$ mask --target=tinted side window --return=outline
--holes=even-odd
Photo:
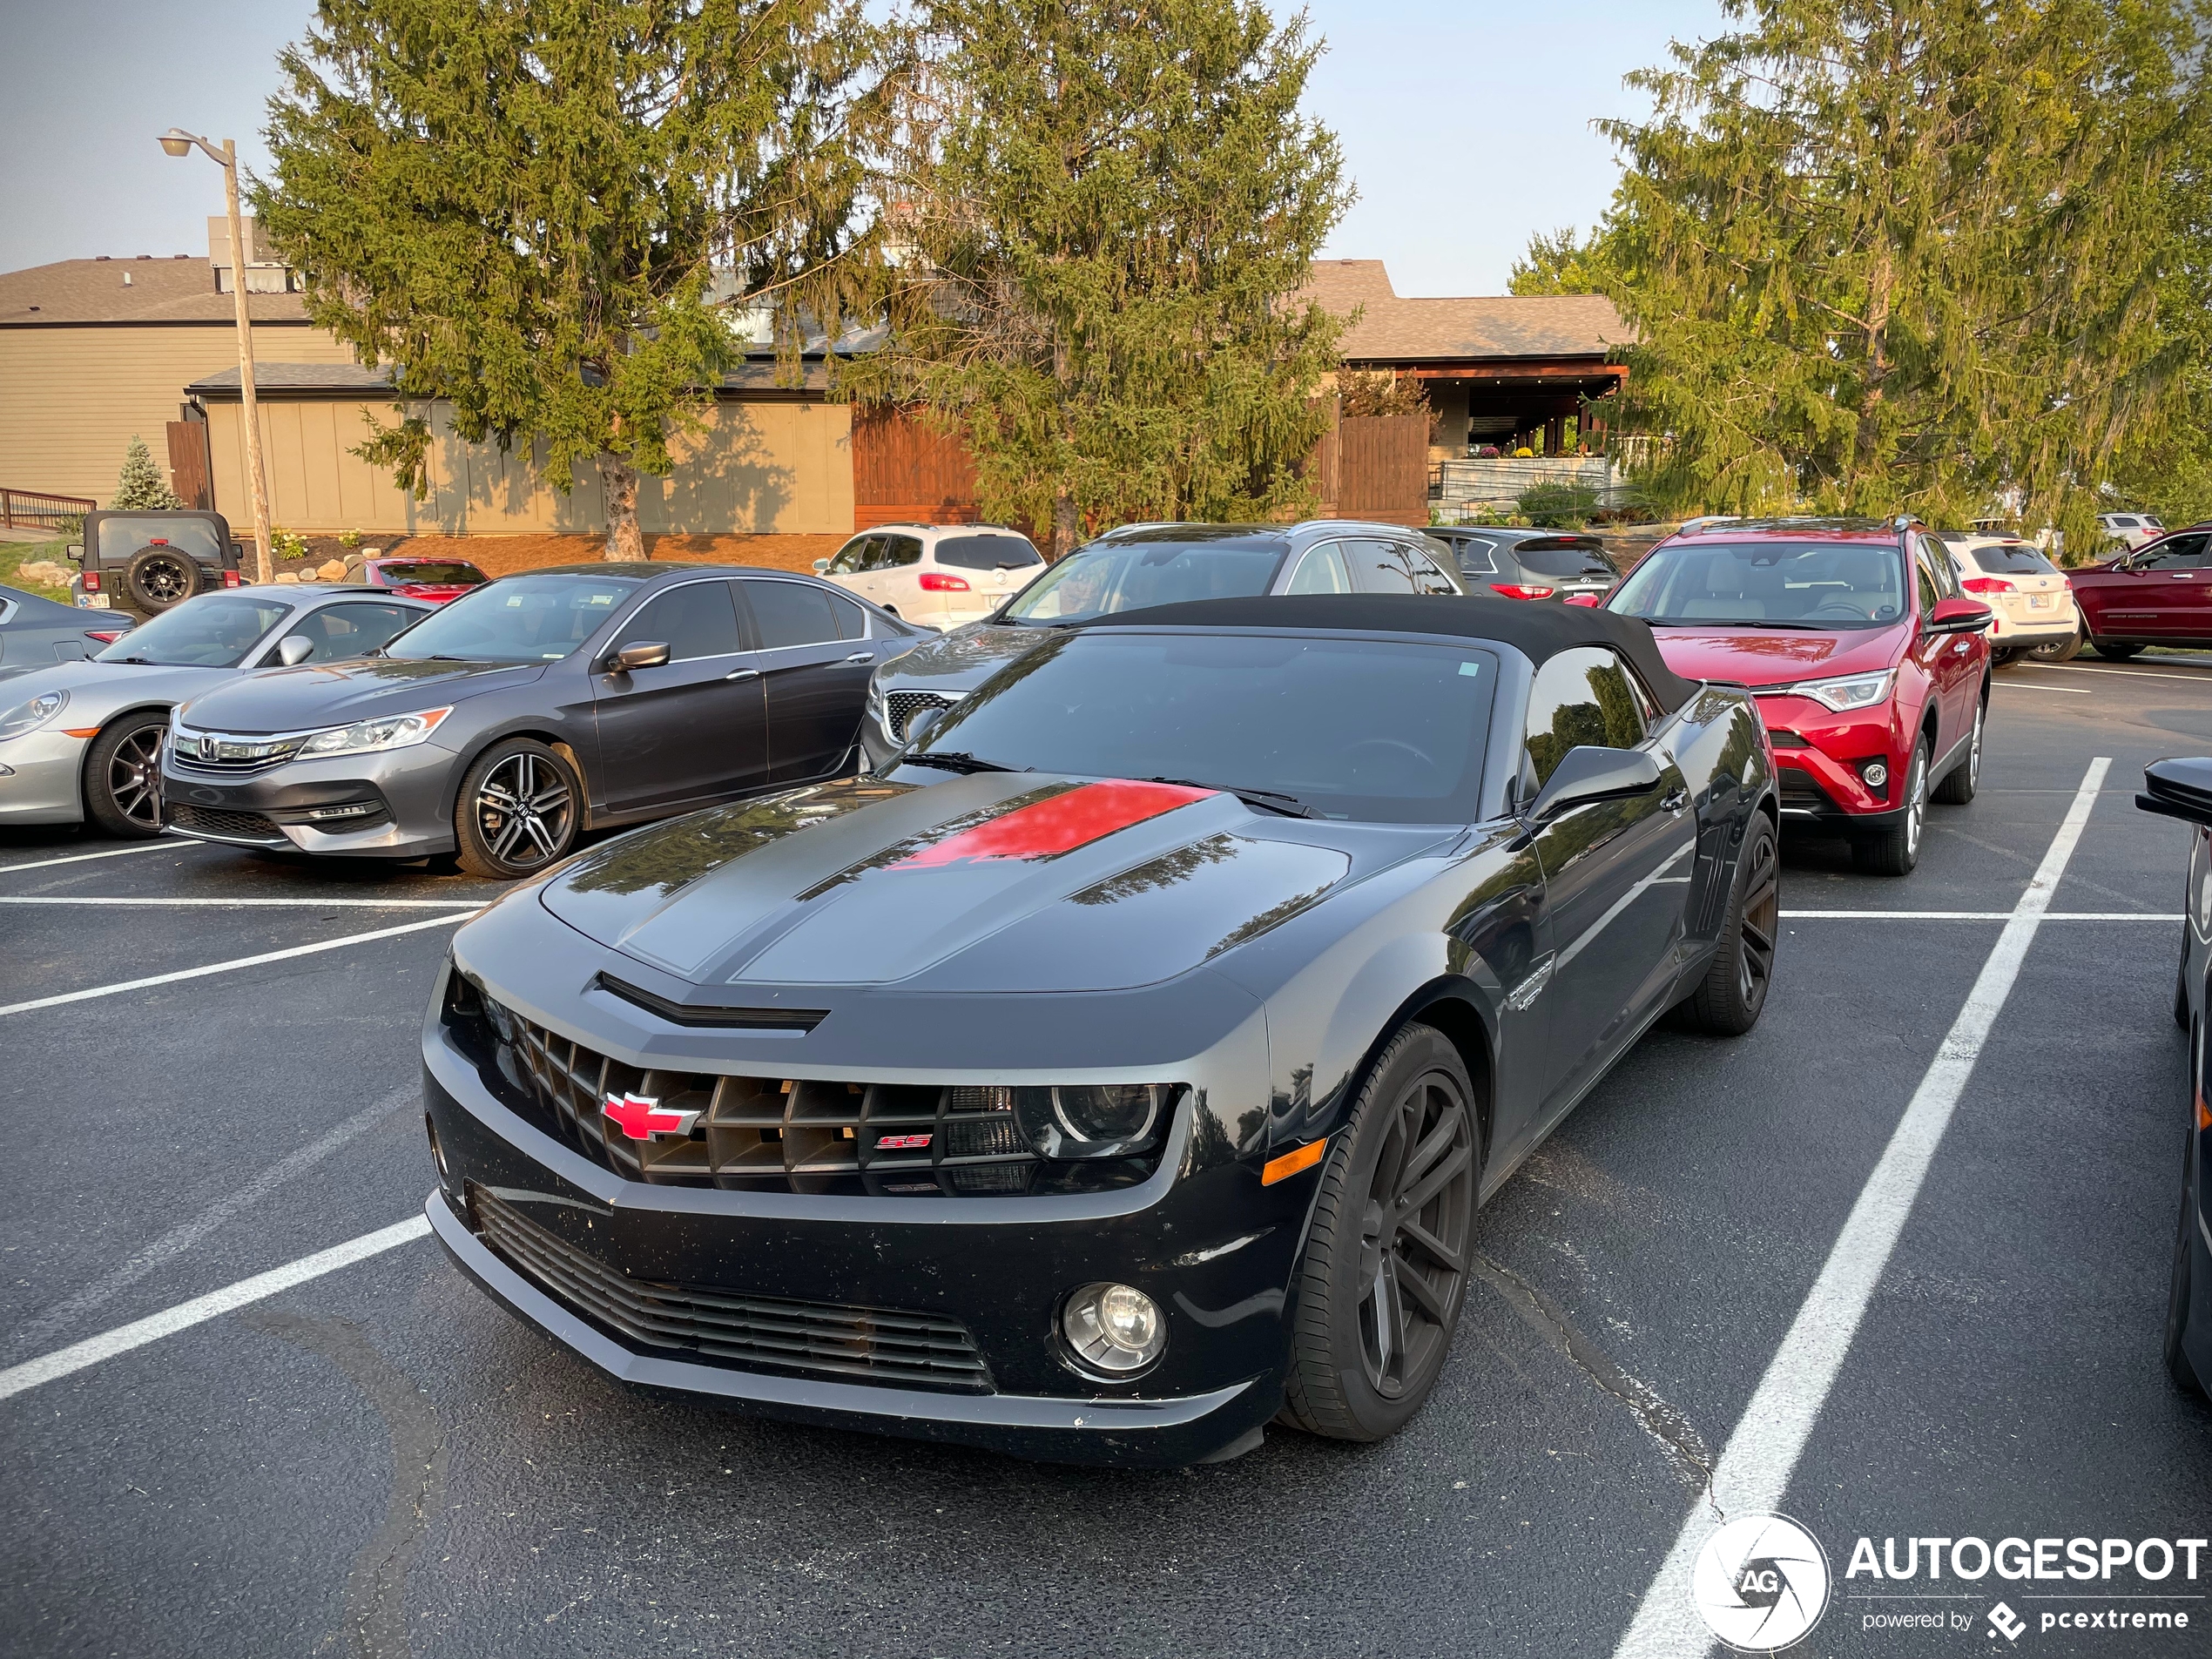
[[[2138,562],[2140,568],[2175,570],[2202,568],[2209,538],[2203,535],[2182,534],[2172,536],[2159,543],[2155,550]]]
[[[1547,781],[1568,752],[1581,745],[1629,748],[1642,742],[1646,729],[1639,703],[1623,666],[1609,650],[1588,647],[1566,651],[1549,658],[1538,671],[1530,692],[1526,744],[1539,786]]]
[[[1453,543],[1457,565],[1464,575],[1494,575],[1496,568],[1493,559],[1494,543],[1480,537],[1458,537]]]
[[[727,582],[711,580],[688,583],[652,598],[623,627],[619,635],[624,644],[661,642],[670,645],[671,662],[732,654],[741,650],[734,607]]]
[[[829,572],[839,575],[849,575],[874,567],[872,555],[880,538],[873,536],[860,536],[850,542],[833,556],[829,566]]]
[[[922,550],[919,538],[907,535],[890,535],[884,539],[884,545],[878,556],[880,568],[894,569],[913,565],[920,561]]]
[[[1920,555],[1941,597],[1957,597],[1961,591],[1956,570],[1946,550],[1932,537],[1923,536],[1919,539]]]
[[[1931,568],[1931,561],[1923,554],[1913,561],[1920,612],[1925,619],[1932,610],[1942,597]]]
[[[1351,580],[1341,553],[1337,544],[1325,544],[1310,549],[1303,557],[1285,592],[1291,594],[1339,594],[1352,592]]]
[[[1429,596],[1455,596],[1460,590],[1427,556],[1417,549],[1402,550],[1416,592]]]
[[[421,612],[401,605],[368,603],[328,605],[302,618],[286,631],[286,636],[300,635],[316,642],[307,662],[338,661],[360,657],[380,647],[421,617]]]
[[[1351,570],[1357,591],[1383,593],[1414,593],[1415,586],[1401,549],[1386,541],[1360,539],[1339,543]]]
[[[751,578],[743,583],[764,650],[819,644],[854,636],[842,633],[827,591],[799,583]]]
[[[867,612],[860,604],[841,594],[828,595],[833,620],[842,639],[859,639],[867,637],[868,633]]]

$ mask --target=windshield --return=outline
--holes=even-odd
[[[94,660],[224,668],[235,667],[294,607],[280,600],[237,594],[220,594],[195,597],[133,629],[98,654]]]
[[[401,661],[437,659],[498,663],[531,663],[560,660],[590,638],[640,583],[630,577],[526,573],[482,586],[452,602],[393,642],[385,654]]]
[[[419,583],[466,585],[482,584],[488,580],[485,575],[471,564],[461,562],[424,561],[387,563],[381,567],[384,580],[394,585]]]
[[[1904,615],[1903,565],[1898,548],[1870,543],[1709,543],[1702,540],[1658,547],[1620,584],[1607,607],[1655,624],[1790,625],[1841,630],[1890,626]]]
[[[1284,555],[1284,544],[1272,539],[1258,543],[1197,542],[1096,543],[1069,555],[1040,577],[1001,615],[1001,620],[1034,624],[1060,623],[1185,601],[1258,596],[1269,591]]]
[[[934,549],[934,557],[939,565],[975,570],[1011,569],[1041,565],[1043,562],[1035,547],[1023,536],[1007,535],[974,535],[941,538]]]
[[[214,524],[206,519],[192,517],[131,517],[100,521],[98,532],[98,553],[103,560],[120,561],[154,543],[164,543],[201,561],[219,562],[220,554]]]
[[[1109,629],[1073,634],[1010,664],[933,726],[911,753],[961,755],[1013,769],[1134,779],[1160,778],[1222,788],[1274,792],[1324,817],[1377,822],[1467,823],[1476,817],[1496,659],[1487,649],[1306,637],[1165,635]]]

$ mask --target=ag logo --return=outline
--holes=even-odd
[[[1821,1617],[1830,1595],[1830,1574],[1823,1549],[1809,1532],[1787,1517],[1756,1514],[1728,1521],[1706,1541],[1692,1569],[1691,1597],[1710,1629],[1727,1646],[1745,1652],[1765,1653],[1784,1649],[1802,1638]]]

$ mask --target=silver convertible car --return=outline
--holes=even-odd
[[[354,587],[274,585],[202,594],[128,631],[91,659],[57,663],[0,683],[0,826],[69,825],[88,820],[113,836],[145,839],[161,833],[158,752],[172,709],[226,682],[261,669],[354,658],[376,649],[436,608],[425,601]]]

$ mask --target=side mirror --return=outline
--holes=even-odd
[[[671,646],[664,643],[646,642],[626,645],[617,651],[610,665],[610,672],[624,672],[664,665],[671,660]]]
[[[1941,600],[1924,621],[1923,629],[1925,633],[1941,635],[1984,631],[1993,622],[1993,613],[1988,606],[1977,600],[1957,597]]]
[[[278,646],[278,658],[281,664],[287,667],[297,665],[309,658],[315,650],[315,642],[303,635],[293,634],[282,639]]]
[[[944,711],[937,708],[925,708],[910,718],[905,730],[905,742],[909,747],[920,742],[939,724]]]
[[[2145,768],[2144,790],[2135,796],[2137,808],[2212,829],[2212,758],[2184,758],[2157,761]]]
[[[1562,759],[1529,809],[1530,819],[1540,822],[1576,806],[1606,799],[1629,798],[1648,793],[1660,787],[1663,776],[1656,761],[1647,752],[1587,745],[1575,746]]]
[[[66,556],[72,562],[82,563],[84,550],[82,543],[71,543],[66,548]]]
[[[830,569],[831,560],[827,558],[820,558],[813,562],[813,570],[818,574],[826,573]]]

